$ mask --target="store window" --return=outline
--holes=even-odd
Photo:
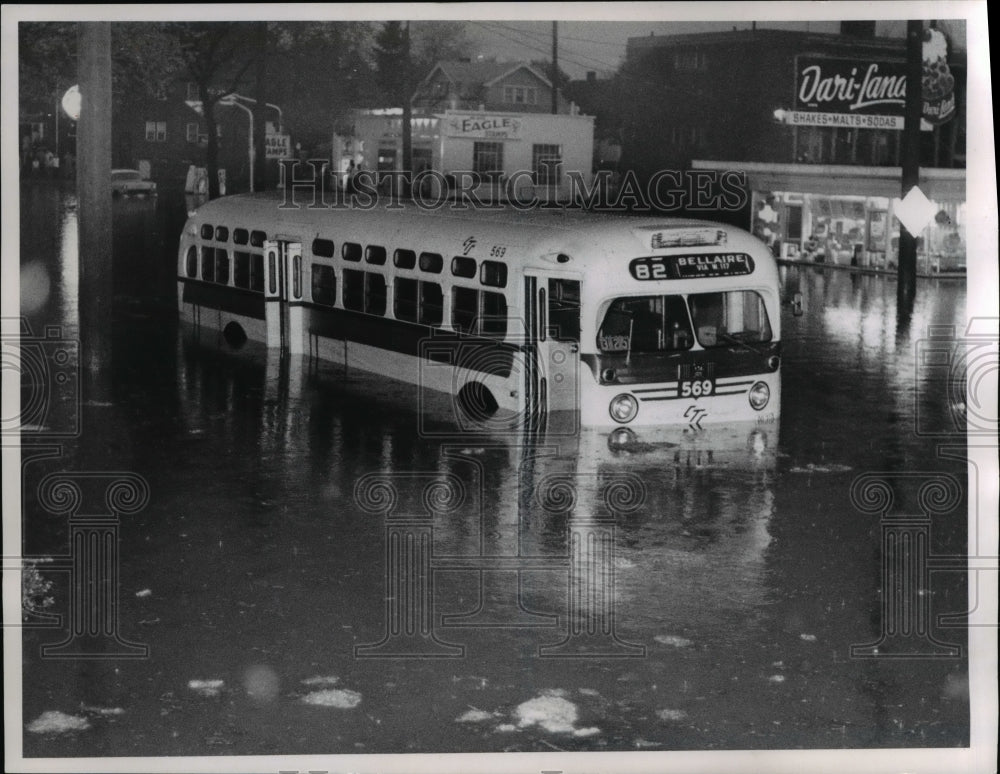
[[[535,185],[545,185],[550,186],[559,184],[561,168],[561,146],[556,144],[533,144],[532,149],[532,161],[533,181]]]
[[[495,179],[501,175],[503,168],[503,143],[495,142],[475,142],[473,148],[473,172],[478,173],[488,179]]]

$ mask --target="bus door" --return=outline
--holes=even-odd
[[[526,349],[525,389],[528,408],[538,429],[545,428],[555,412],[575,412],[579,406],[580,280],[575,278],[527,273],[525,279],[526,321],[528,332],[528,345]]]
[[[299,354],[303,351],[304,343],[302,336],[303,323],[302,292],[302,246],[300,242],[277,239],[264,241],[265,287],[265,311],[268,347]]]

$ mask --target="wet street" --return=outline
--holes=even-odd
[[[885,556],[887,540],[914,540],[923,557],[960,557],[967,551],[966,461],[938,447],[965,443],[955,430],[961,395],[917,357],[930,331],[965,328],[966,285],[962,279],[919,280],[913,315],[897,315],[895,279],[813,267],[783,267],[784,290],[803,293],[806,313],[797,318],[784,306],[781,428],[761,452],[751,427],[713,432],[685,447],[613,451],[592,434],[531,438],[455,433],[446,410],[420,404],[418,390],[248,347],[233,355],[212,335],[196,341],[175,322],[175,253],[186,210],[179,195],[164,191],[159,198],[114,201],[115,333],[110,399],[81,405],[68,378],[23,433],[23,550],[51,585],[23,628],[23,744],[26,757],[785,749],[963,747],[969,743],[965,576],[942,561],[924,588]],[[55,325],[62,341],[77,338],[75,199],[72,190],[38,184],[22,188],[21,252],[23,313],[35,339]],[[72,555],[81,527],[58,486],[61,475],[83,490],[78,514],[107,513],[102,486],[118,477],[131,482],[106,560],[117,574],[117,600],[102,636],[74,643]]]

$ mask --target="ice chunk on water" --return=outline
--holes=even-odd
[[[303,702],[311,705],[331,707],[343,709],[351,709],[357,707],[362,699],[361,693],[346,689],[324,689],[307,694],[302,698]]]
[[[218,696],[224,685],[224,681],[219,679],[212,680],[189,680],[188,687],[203,696],[210,697]]]
[[[578,718],[578,711],[577,706],[560,695],[563,691],[552,691],[523,703],[516,708],[515,715],[521,728],[536,725],[551,733],[560,733],[577,734],[583,736],[599,733],[599,729],[576,729],[575,725]]]
[[[32,733],[52,734],[83,731],[90,728],[90,723],[86,718],[67,714],[59,711],[50,710],[42,713],[39,717],[27,725],[27,730]]]
[[[657,635],[653,638],[657,643],[675,647],[687,647],[693,644],[691,640],[680,636],[663,634],[665,635]]]
[[[656,712],[658,718],[664,721],[681,721],[687,718],[687,714],[685,711],[677,709],[661,709]]]
[[[490,713],[483,710],[475,709],[470,709],[457,718],[455,722],[483,722],[491,719],[495,717],[495,713]]]

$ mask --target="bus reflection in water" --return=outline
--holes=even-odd
[[[489,433],[509,429],[574,433],[580,428],[597,431],[613,449],[642,449],[648,444],[683,442],[709,428],[751,424],[740,445],[774,442],[780,407],[780,296],[775,260],[761,241],[734,227],[694,220],[610,217],[575,212],[482,210],[430,212],[410,205],[397,209],[280,209],[277,196],[265,194],[221,198],[204,204],[190,216],[182,236],[177,264],[180,319],[204,342],[213,334],[228,349],[255,342],[272,349],[419,385],[421,392],[451,401],[460,416],[486,425]]]

